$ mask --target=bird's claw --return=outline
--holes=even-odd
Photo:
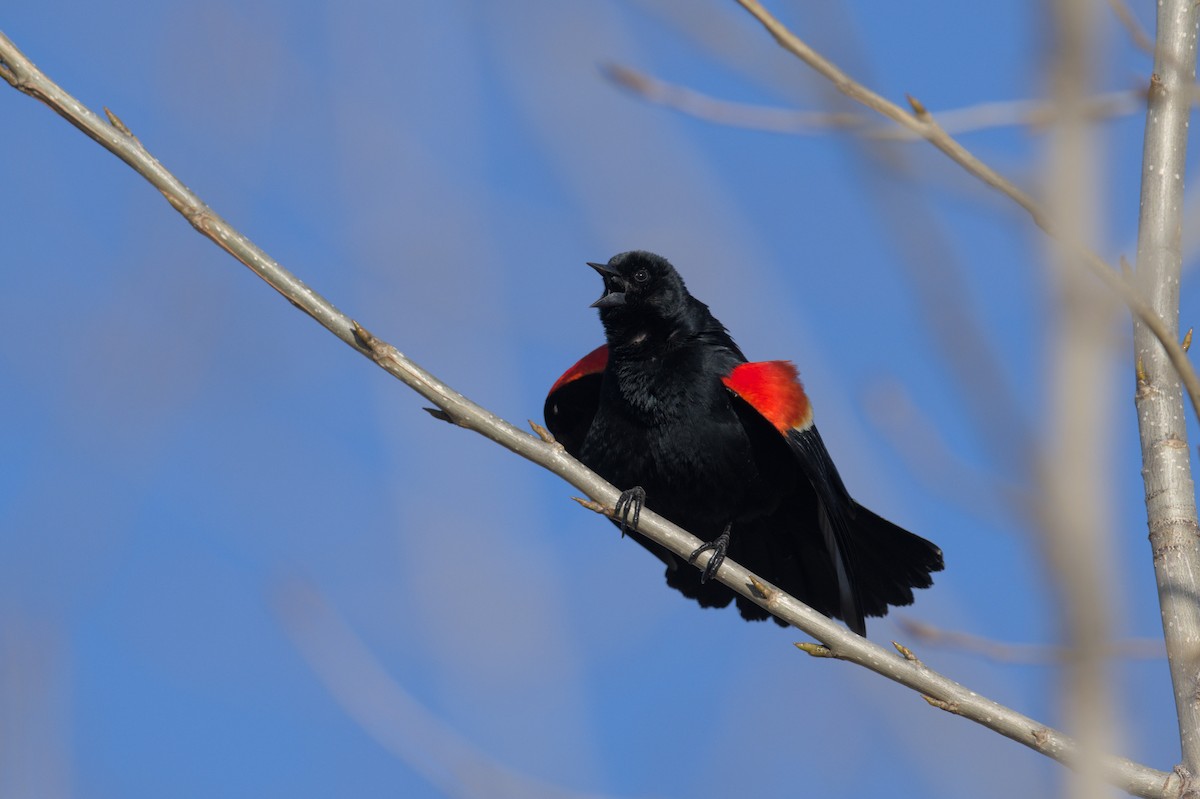
[[[688,563],[694,563],[701,553],[711,550],[713,553],[706,564],[701,576],[701,584],[705,583],[714,577],[725,559],[728,546],[730,541],[729,526],[727,526],[723,532],[715,539],[696,548],[690,555],[688,559]]]
[[[622,492],[614,506],[613,517],[618,521],[622,538],[626,535],[627,531],[637,531],[641,510],[644,505],[646,494],[645,490],[639,485]]]

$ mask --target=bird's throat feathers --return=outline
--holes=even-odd
[[[729,338],[725,329],[704,304],[689,296],[675,308],[638,308],[622,307],[603,309],[600,314],[609,349],[619,357],[638,359],[661,357],[669,350],[688,344],[698,339]]]

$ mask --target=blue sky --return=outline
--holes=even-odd
[[[431,420],[418,397],[319,328],[188,226],[147,183],[36,102],[1,90],[0,290],[5,298],[0,373],[0,793],[7,797],[530,796],[526,779],[567,793],[635,798],[797,795],[986,796],[1041,795],[1056,788],[1058,767],[863,671],[796,652],[797,633],[698,608],[664,586],[658,563],[569,500],[570,487],[479,437]],[[6,9],[0,28],[45,71],[90,108],[111,107],[157,157],[215,209],[335,304],[466,395],[515,423],[539,417],[546,389],[564,368],[600,342],[597,277],[583,263],[638,247],[668,255],[752,358],[796,360],[847,486],[867,506],[942,545],[948,568],[901,616],[1007,641],[1053,643],[1056,619],[1035,532],[993,481],[1029,486],[1007,451],[1013,415],[1041,440],[1049,276],[1045,242],[1020,212],[920,144],[900,145],[909,175],[891,174],[846,139],[726,129],[641,101],[603,79],[599,66],[614,61],[725,99],[807,109],[830,107],[830,93],[732,2],[291,3],[45,2]],[[1048,25],[1039,4],[775,4],[782,19],[889,99],[915,94],[932,110],[1042,95]],[[1110,430],[1117,454],[1109,485],[1121,571],[1112,584],[1116,637],[1160,635],[1143,511],[1130,368],[1121,366]],[[1116,664],[1123,753],[1165,770],[1179,758],[1166,662],[1154,660]],[[924,661],[993,698],[1055,724],[1056,672],[917,645]],[[1104,123],[1102,254],[1133,254],[1142,119]],[[964,287],[948,297],[968,310],[996,354],[964,379],[945,363],[946,336],[915,282],[946,279],[932,264],[948,264]],[[963,137],[981,157],[1036,193],[1046,158],[1039,132],[1007,127]],[[1142,86],[1151,65],[1107,15],[1097,91]],[[874,641],[907,640],[890,617],[868,625]],[[987,389],[994,381],[1013,397],[1009,412]],[[899,242],[933,218],[937,234]],[[1185,325],[1198,298],[1184,283]]]

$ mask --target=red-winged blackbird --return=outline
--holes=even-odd
[[[944,568],[940,548],[865,509],[849,496],[813,422],[812,410],[793,365],[785,360],[749,363],[721,323],[688,290],[669,261],[646,251],[617,254],[606,264],[589,263],[604,279],[604,294],[596,303],[608,341],[565,372],[552,387],[544,407],[547,426],[566,450],[623,491],[615,510],[622,529],[665,562],[667,583],[706,607],[726,607],[734,598],[744,619],[765,620],[769,613],[711,578],[727,555],[819,612],[843,620],[856,633],[865,634],[864,616],[885,616],[889,605],[911,604],[914,589],[932,585],[930,573]],[[691,561],[707,549],[714,552],[703,573],[682,566],[672,553],[635,532],[642,503],[708,542],[691,553]]]

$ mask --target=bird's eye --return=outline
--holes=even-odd
[[[649,271],[645,268],[641,268],[634,273],[633,278],[638,283],[646,283],[650,277]]]

